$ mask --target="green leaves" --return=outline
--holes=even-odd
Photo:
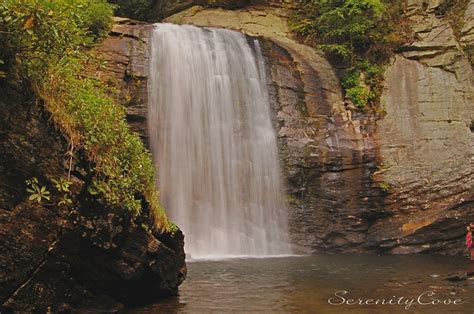
[[[40,203],[45,200],[50,200],[50,193],[46,188],[45,186],[40,186],[37,178],[35,177],[24,182],[28,185],[26,186],[28,186],[26,190],[30,195],[28,199],[35,202]]]
[[[372,100],[375,95],[374,94],[370,89],[369,87],[362,85],[357,85],[357,86],[350,88],[346,90],[347,97],[359,108],[362,109]]]
[[[393,53],[393,49],[404,41],[402,34],[406,36],[406,24],[402,23],[403,1],[399,0],[392,1],[386,0],[302,0],[296,14],[292,17],[293,29],[308,41],[327,53],[333,61],[346,68],[341,80],[342,85],[346,91],[347,98],[360,109],[375,104],[380,93],[383,78],[382,71],[379,65],[387,61]]]
[[[80,51],[85,46],[91,45],[94,39],[107,32],[112,20],[112,7],[104,0],[93,1],[89,0],[59,0],[55,1],[43,0],[28,0],[24,1],[10,0],[4,0],[0,8],[0,32],[0,43],[5,48],[0,53],[0,59],[6,60],[15,56],[20,59],[23,70],[26,76],[36,80],[41,78],[49,64],[60,61],[72,51]]]
[[[294,30],[305,37],[310,38],[321,48],[328,53],[353,65],[359,57],[367,58],[373,61],[371,53],[376,53],[380,45],[385,43],[387,36],[396,30],[395,23],[391,15],[393,6],[398,8],[399,1],[374,0],[302,0],[298,11],[292,19]]]
[[[60,192],[69,193],[69,188],[72,183],[66,179],[62,178],[61,178],[58,180],[52,179],[53,183],[55,184],[55,188]]]
[[[110,0],[110,2],[117,4],[117,8],[116,13],[119,16],[123,16],[132,18],[138,20],[146,21],[149,20],[150,15],[153,15],[152,9],[153,3],[158,3],[158,10],[160,10],[160,2],[153,2],[149,0]]]
[[[37,178],[34,177],[24,182],[28,185],[26,191],[30,194],[28,198],[31,201],[36,202],[39,204],[46,200],[51,201],[51,193],[47,190],[46,186],[41,186]],[[57,206],[67,206],[73,204],[69,188],[72,183],[66,179],[61,178],[57,180],[52,179],[55,188],[59,194]]]
[[[378,96],[378,93],[381,88],[383,77],[383,71],[381,67],[370,63],[366,60],[357,62],[355,66],[348,70],[342,79],[341,82],[342,87],[346,90],[346,95],[349,100],[360,109],[364,108],[375,101]]]
[[[86,64],[95,64],[95,58],[89,54],[85,48],[89,48],[97,39],[108,31],[112,16],[112,7],[104,0],[5,0],[0,7],[0,42],[4,48],[0,53],[0,59],[14,64],[19,76],[31,86],[37,97],[42,99],[54,122],[60,131],[69,139],[71,147],[82,152],[88,160],[91,167],[91,183],[88,189],[89,194],[97,201],[112,210],[128,212],[134,217],[144,214],[142,209],[146,207],[151,227],[167,231],[170,227],[166,216],[160,205],[154,179],[154,166],[150,154],[143,145],[138,135],[131,132],[125,117],[125,108],[115,102],[105,84],[91,77],[87,77]],[[55,188],[59,207],[73,204],[70,189],[72,183],[63,178],[52,180]],[[40,203],[45,200],[50,200],[50,193],[33,178],[28,187],[31,201]]]

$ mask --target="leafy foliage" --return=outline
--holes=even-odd
[[[71,183],[69,180],[62,178],[61,178],[58,180],[52,179],[53,183],[55,184],[55,188],[60,192],[68,193],[70,192],[69,190]]]
[[[93,172],[92,180],[88,190],[98,201],[111,208],[131,212],[134,217],[142,214],[142,208],[146,208],[152,219],[152,227],[167,230],[171,227],[160,204],[154,181],[154,167],[150,154],[144,147],[138,136],[131,132],[125,119],[125,109],[114,102],[103,83],[84,75],[86,65],[96,61],[87,51],[94,41],[108,31],[111,21],[113,7],[107,4],[105,0],[28,0],[24,1],[6,0],[0,7],[0,42],[4,48],[0,53],[0,60],[4,60],[8,69],[26,83],[44,103],[47,110],[51,113],[53,121],[69,141],[70,151],[82,151],[90,162]],[[67,194],[69,187],[65,182],[59,181],[55,183],[59,191]],[[63,198],[64,203],[69,203],[68,199]]]
[[[72,199],[70,193],[70,187],[72,183],[67,179],[61,178],[58,180],[52,179],[52,180],[57,191],[61,194],[60,199],[58,203],[59,206],[63,205],[67,206],[72,204]]]
[[[358,108],[363,109],[368,104],[372,104],[377,99],[379,91],[381,90],[383,78],[383,71],[381,67],[370,63],[366,61],[359,62],[353,67],[347,71],[341,82],[343,87],[346,91],[347,96]]]
[[[117,15],[122,16],[133,18],[138,20],[142,20],[144,21],[149,19],[151,8],[151,4],[154,2],[150,0],[111,0],[109,1],[117,5],[116,12]]]
[[[30,195],[28,200],[36,202],[41,204],[43,200],[50,200],[50,193],[46,188],[45,186],[40,186],[38,180],[35,176],[34,178],[27,180],[26,181],[27,187],[27,191]]]
[[[378,93],[372,89],[378,85],[373,82],[365,82],[364,76],[370,80],[376,77],[367,71],[378,69],[376,65],[383,64],[393,54],[393,50],[407,40],[407,23],[402,19],[403,1],[399,0],[394,1],[382,0],[301,0],[298,12],[293,16],[292,21],[294,31],[303,37],[306,42],[314,45],[326,52],[334,62],[345,64],[348,70],[343,79],[343,84],[349,98],[360,108],[373,101]],[[363,76],[361,72],[367,72]]]
[[[399,30],[394,23],[399,22],[402,11],[401,1],[373,0],[302,0],[298,12],[293,18],[293,26],[294,30],[308,40],[318,45],[324,50],[353,64],[357,61],[358,57],[362,56],[375,63],[382,58],[386,57],[387,51],[403,42]]]

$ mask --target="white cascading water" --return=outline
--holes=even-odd
[[[233,31],[221,29],[205,29],[187,25],[156,24],[151,39],[151,60],[149,80],[149,122],[151,149],[158,168],[158,185],[162,202],[173,220],[181,227],[186,236],[186,251],[193,258],[220,258],[240,256],[264,256],[291,254],[287,232],[287,208],[282,186],[281,172],[278,157],[276,135],[272,126],[269,98],[265,77],[264,62],[258,41],[253,41],[253,50],[244,35]]]

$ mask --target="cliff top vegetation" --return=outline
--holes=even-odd
[[[335,65],[343,68],[342,83],[348,97],[357,107],[363,108],[367,105],[373,105],[378,97],[383,73],[381,67],[392,56],[394,49],[409,40],[410,33],[407,21],[403,18],[404,6],[404,1],[376,0],[302,0],[292,19],[292,25],[295,32],[301,36],[305,43],[315,46],[326,52]]]
[[[138,135],[131,132],[125,118],[125,109],[110,96],[111,91],[101,82],[87,74],[86,69],[98,62],[90,52],[90,48],[103,36],[108,33],[112,22],[113,7],[104,0],[28,0],[24,1],[6,0],[0,6],[0,43],[3,48],[0,52],[0,73],[4,81],[17,81],[27,92],[32,92],[50,114],[53,122],[68,141],[70,155],[80,155],[85,157],[90,166],[91,177],[87,190],[91,198],[95,199],[99,204],[116,211],[124,211],[134,217],[146,222],[152,229],[169,230],[175,227],[167,218],[160,204],[154,181],[154,167],[150,154],[143,145]]]

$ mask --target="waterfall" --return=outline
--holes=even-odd
[[[287,206],[283,191],[275,131],[272,126],[270,106],[263,57],[257,40],[248,40],[242,33],[221,29],[205,29],[187,25],[156,24],[151,37],[151,53],[149,83],[149,124],[151,148],[155,162],[158,166],[157,186],[160,191],[161,199],[170,216],[182,229],[186,236],[186,251],[193,258],[212,258],[242,256],[266,256],[287,254],[291,253],[287,232]]]

